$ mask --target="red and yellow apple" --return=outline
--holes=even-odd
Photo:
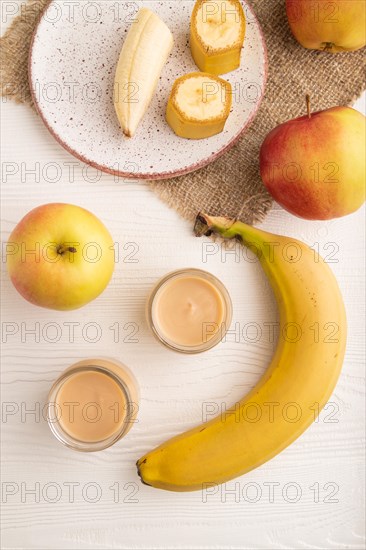
[[[366,131],[365,116],[350,107],[336,107],[311,114],[308,103],[308,115],[281,124],[269,133],[262,144],[260,154],[260,171],[263,182],[275,200],[291,213],[303,218],[323,220],[344,216],[357,210],[365,202],[365,154],[366,148],[365,137]]]
[[[286,0],[286,8],[289,24],[293,34],[299,43],[306,48],[318,50],[325,50],[333,53],[358,50],[366,45],[366,0]]]
[[[9,238],[6,248],[6,258],[8,270],[11,280],[18,292],[28,301],[39,306],[59,310],[69,310],[78,308],[96,298],[108,284],[114,271],[114,249],[112,237],[101,221],[89,211],[75,205],[59,203],[50,203],[38,207],[29,212],[16,226]]]

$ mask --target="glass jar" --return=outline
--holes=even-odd
[[[139,395],[137,383],[133,375],[125,365],[113,360],[97,358],[79,361],[65,370],[54,383],[49,392],[47,406],[47,421],[52,432],[61,443],[75,450],[86,452],[99,451],[111,446],[127,434],[137,417]]]
[[[148,298],[146,309],[147,322],[154,335],[163,345],[172,350],[183,353],[190,354],[200,353],[212,348],[222,340],[230,325],[232,318],[232,305],[229,293],[221,281],[211,274],[201,269],[187,268],[171,272],[159,280]]]

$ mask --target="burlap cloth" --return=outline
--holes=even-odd
[[[349,105],[365,90],[365,59],[364,50],[334,55],[329,53],[309,51],[301,47],[292,36],[287,21],[284,0],[250,0],[264,32],[268,52],[269,74],[265,97],[254,122],[236,146],[210,165],[196,172],[175,179],[149,183],[153,191],[164,201],[187,219],[193,219],[200,209],[215,215],[225,215],[231,218],[238,218],[249,223],[260,221],[271,206],[271,200],[261,183],[258,159],[259,148],[266,134],[279,123],[304,113],[306,93],[310,93],[313,111],[336,105]],[[17,16],[1,39],[1,85],[2,95],[10,97],[19,102],[31,104],[27,70],[28,55],[32,34],[38,19],[49,0],[28,0],[27,4],[23,5],[21,15]]]

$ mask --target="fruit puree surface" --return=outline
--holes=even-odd
[[[164,339],[185,346],[196,346],[208,341],[217,333],[225,316],[225,303],[221,294],[211,282],[196,276],[180,276],[167,281],[160,288],[155,297],[152,309],[152,316],[154,324]]]
[[[107,374],[93,370],[85,370],[72,374],[66,379],[57,393],[56,402],[61,412],[60,425],[71,437],[84,442],[94,442],[106,439],[121,429],[126,417],[126,399],[123,391],[117,381]]]

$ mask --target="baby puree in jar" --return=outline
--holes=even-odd
[[[88,359],[77,363],[66,369],[51,388],[49,399],[49,424],[55,436],[63,443],[78,450],[91,451],[108,447],[117,441],[129,431],[137,414],[138,402],[138,392],[136,382],[132,374],[125,366],[117,362],[103,359]]]
[[[211,347],[219,342],[226,332],[231,320],[231,301],[226,289],[222,283],[214,276],[204,271],[196,269],[187,269],[170,273],[159,282],[154,289],[148,303],[147,315],[150,326],[157,337],[162,343],[175,350],[190,353],[202,351]]]

